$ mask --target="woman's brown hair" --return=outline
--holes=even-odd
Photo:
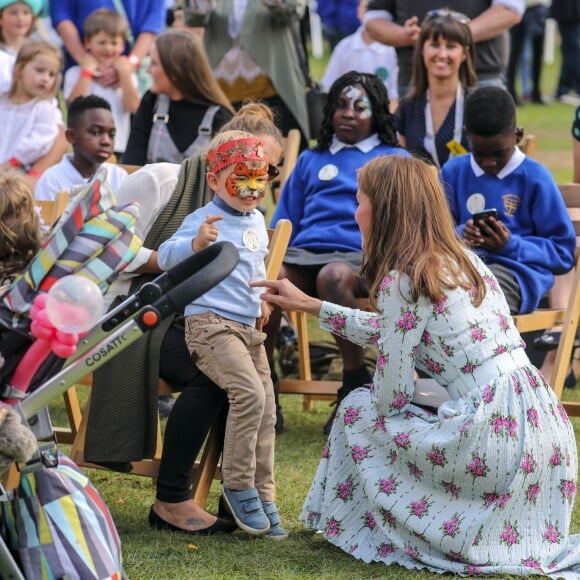
[[[479,306],[485,295],[485,287],[482,277],[471,260],[464,245],[457,235],[446,197],[432,167],[419,159],[392,155],[379,157],[365,164],[358,174],[359,191],[369,197],[372,211],[370,230],[365,239],[363,264],[361,272],[369,289],[371,303],[376,309],[376,297],[383,276],[393,269],[410,277],[412,291],[411,300],[416,302],[421,294],[434,302],[439,302],[445,289],[464,288],[475,288],[474,304]]]
[[[171,82],[179,91],[185,100],[198,104],[207,105],[220,105],[233,113],[234,109],[217,82],[211,68],[203,45],[198,36],[188,30],[180,29],[169,29],[156,37],[154,42],[158,52],[160,63],[165,73]]]

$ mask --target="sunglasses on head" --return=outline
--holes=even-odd
[[[447,17],[452,19],[462,24],[467,25],[470,21],[469,17],[462,13],[447,9],[436,9],[428,12],[426,18],[428,20]]]

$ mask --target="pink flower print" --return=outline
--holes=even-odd
[[[475,285],[470,285],[466,290],[472,302],[476,299],[477,295],[477,289]]]
[[[431,335],[426,329],[423,333],[422,338],[422,342],[426,345],[432,345],[433,343],[431,336]]]
[[[469,429],[472,425],[473,421],[472,419],[468,419],[459,429],[459,431],[462,435],[463,434],[469,431]]]
[[[391,450],[388,456],[389,460],[389,464],[391,465],[396,462],[398,458],[398,454],[397,452],[393,450],[392,452]]]
[[[402,432],[403,433],[399,433],[395,436],[394,441],[397,446],[397,447],[402,448],[406,450],[409,449],[409,448],[411,444],[410,440],[409,435],[408,433]]]
[[[483,401],[487,404],[489,404],[493,401],[495,394],[495,387],[491,385],[487,385],[485,389],[482,396]]]
[[[472,361],[468,361],[461,369],[461,370],[464,374],[472,374],[480,365],[481,364],[475,361],[471,362]]]
[[[374,424],[374,430],[376,431],[380,431],[384,432],[386,431],[385,420],[385,416],[383,415],[379,415]]]
[[[569,480],[561,479],[559,488],[563,500],[573,500],[576,494],[576,484],[574,480]]]
[[[427,516],[429,512],[429,507],[433,504],[430,502],[424,496],[421,500],[412,502],[407,507],[411,515],[413,515],[421,519],[426,516]]]
[[[439,315],[448,314],[447,303],[447,297],[443,296],[438,302],[433,304],[433,313],[435,318],[437,319]]]
[[[507,352],[507,346],[505,345],[499,345],[494,349],[494,353],[497,357],[497,355],[503,354]]]
[[[347,408],[344,412],[343,420],[345,425],[354,425],[360,418],[360,410],[357,408],[352,406]]]
[[[416,547],[412,546],[409,544],[405,544],[404,549],[406,554],[412,558],[416,560],[420,560],[421,556],[420,552],[419,551]]]
[[[359,545],[358,543],[353,545],[349,548],[349,553],[352,554],[356,552],[358,549]]]
[[[423,474],[423,472],[419,467],[414,464],[410,462],[406,463],[410,473],[410,474],[418,480],[422,478]]]
[[[449,536],[453,538],[459,531],[459,525],[461,520],[456,512],[453,517],[453,518],[444,522],[443,523],[440,529],[444,536]]]
[[[329,456],[330,450],[329,445],[325,445],[322,452],[322,457],[323,459],[327,459]]]
[[[526,500],[531,503],[535,504],[541,489],[539,484],[535,483],[537,484],[530,484],[527,489],[526,492]]]
[[[568,423],[569,422],[569,418],[565,409],[562,403],[558,402],[557,406],[557,410],[560,417],[564,423]]]
[[[372,316],[367,320],[369,320],[369,324],[373,329],[378,330],[379,330],[380,327],[378,318],[376,316]]]
[[[369,447],[363,447],[356,445],[352,447],[351,454],[354,462],[358,464],[362,462],[369,454],[370,450]]]
[[[512,497],[510,493],[506,493],[498,497],[497,502],[497,507],[501,509],[502,509],[508,504]]]
[[[393,276],[386,274],[381,281],[380,288],[381,291],[387,293],[387,295],[390,295],[390,288],[394,280]]]
[[[501,330],[505,332],[509,330],[510,326],[509,320],[508,317],[502,314],[498,314],[498,323]]]
[[[342,335],[346,326],[346,320],[345,316],[339,313],[329,315],[327,322],[332,328],[332,333]]]
[[[485,508],[489,507],[495,503],[499,497],[497,493],[493,492],[486,492],[483,497]]]
[[[380,349],[377,353],[376,366],[377,370],[383,370],[386,365],[387,365],[388,361],[388,353],[386,356]]]
[[[485,462],[486,458],[485,453],[483,457],[479,456],[472,452],[472,457],[473,461],[467,466],[466,471],[467,474],[471,474],[474,479],[477,477],[486,477],[489,470]]]
[[[450,358],[453,357],[454,353],[454,349],[453,349],[447,344],[444,341],[440,336],[439,339],[439,346],[445,355]]]
[[[482,536],[482,534],[483,526],[480,526],[477,533],[474,538],[472,544],[472,546],[478,546],[481,540]]]
[[[414,310],[401,308],[401,317],[396,323],[396,331],[404,334],[416,328],[418,323],[420,319],[417,314],[417,305],[412,309]]]
[[[394,396],[393,400],[390,404],[390,408],[393,410],[399,410],[406,406],[410,401],[410,395],[399,390],[394,390]]]
[[[516,524],[508,522],[505,522],[505,527],[501,534],[500,539],[501,542],[509,546],[511,546],[515,544],[519,544],[521,537]]]
[[[459,552],[450,551],[449,556],[451,560],[456,562],[465,563],[465,559],[463,555]]]
[[[387,524],[392,528],[396,528],[396,520],[394,516],[391,511],[383,508],[380,508],[380,512],[383,519],[383,524]]]
[[[378,346],[379,341],[380,337],[380,333],[378,332],[374,333],[373,333],[368,337],[370,342],[375,346]]]
[[[517,433],[517,420],[511,417],[505,417],[495,413],[491,416],[490,422],[491,426],[494,433],[502,437],[507,437],[514,438]]]
[[[455,499],[459,499],[459,493],[461,492],[461,488],[457,486],[452,482],[448,482],[442,481],[441,484],[447,493],[451,494]]]
[[[343,482],[338,482],[334,489],[336,494],[336,498],[341,500],[344,502],[352,500],[353,496],[353,493],[357,486],[354,483],[350,477]]]
[[[530,425],[534,428],[538,428],[538,413],[536,409],[534,408],[529,408],[526,413],[527,420]]]
[[[488,275],[483,276],[483,278],[486,283],[491,289],[493,292],[497,293],[498,291],[498,283],[496,279],[495,278]]]
[[[538,569],[542,568],[539,560],[532,557],[528,557],[530,558],[522,559],[521,561],[522,565],[527,567],[529,568]]]
[[[482,569],[480,566],[468,564],[466,568],[467,570],[467,575],[470,576],[478,576],[482,574]]]
[[[563,456],[561,451],[559,447],[554,447],[554,449],[549,461],[550,466],[553,467],[559,466],[561,465],[563,460]]]
[[[324,532],[325,536],[330,537],[338,537],[342,532],[342,526],[341,521],[336,520],[333,516],[326,521],[325,531]]]
[[[444,369],[441,364],[435,361],[429,357],[425,357],[424,364],[426,369],[429,374],[434,375],[441,375]]]
[[[433,444],[431,452],[427,453],[427,460],[434,466],[438,466],[443,467],[447,462],[444,451]]]
[[[390,478],[388,479],[380,479],[377,484],[379,491],[387,495],[389,495],[395,492],[398,484],[394,478]]]
[[[512,381],[513,383],[514,391],[518,396],[521,395],[522,391],[522,388],[520,380],[518,378],[514,377]]]
[[[372,530],[377,526],[376,522],[372,513],[369,511],[364,515],[362,519],[363,521],[363,527],[366,527]]]
[[[383,543],[379,545],[377,549],[377,553],[378,557],[383,558],[395,553],[396,548],[395,548],[394,544],[390,543]]]
[[[520,465],[522,471],[526,474],[530,474],[534,472],[537,464],[534,458],[530,453],[526,453]]]
[[[481,327],[476,324],[472,324],[471,327],[470,335],[471,335],[472,342],[482,342],[486,337],[486,335],[484,331]]]
[[[548,523],[547,527],[542,536],[545,540],[552,544],[558,544],[561,542],[562,536],[558,528],[558,526],[551,523]]]

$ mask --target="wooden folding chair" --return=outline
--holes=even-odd
[[[214,425],[210,431],[200,461],[195,465],[192,480],[192,496],[197,505],[204,507],[214,477],[219,477],[220,473],[218,467],[221,450],[221,438],[218,425]],[[290,239],[292,226],[290,220],[282,219],[277,223],[275,229],[269,231],[270,240],[269,247],[269,253],[266,259],[266,274],[268,279],[276,279],[284,258],[285,253]],[[102,469],[104,467],[84,461],[84,447],[86,432],[86,428],[90,411],[90,402],[87,402],[71,451],[71,457],[79,465]],[[153,459],[132,462],[131,475],[139,475],[156,478],[162,453],[162,441],[161,432],[158,424],[156,449]],[[177,389],[161,379],[159,383],[159,394],[173,394]]]
[[[516,326],[521,333],[561,326],[562,330],[552,377],[546,377],[559,399],[561,399],[574,347],[574,343],[579,322],[580,312],[580,249],[576,249],[576,262],[569,302],[566,308],[553,308],[539,309],[531,313],[513,316]],[[560,190],[575,228],[576,235],[580,237],[580,184],[560,185]],[[580,416],[580,403],[562,401],[562,404],[570,416]]]
[[[536,157],[537,149],[537,138],[534,134],[525,135],[524,139],[520,147],[521,150],[526,156],[534,158]]]
[[[282,156],[282,163],[280,167],[280,174],[276,179],[272,186],[272,192],[274,203],[277,203],[283,186],[291,173],[296,163],[299,153],[301,135],[299,129],[290,129],[285,140],[285,144]]]

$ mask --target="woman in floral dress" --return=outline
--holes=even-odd
[[[409,568],[469,575],[489,574],[544,575],[567,578],[580,577],[580,536],[568,535],[576,489],[577,454],[573,430],[565,411],[538,370],[529,362],[497,281],[481,261],[458,241],[442,189],[428,167],[418,159],[389,156],[370,161],[359,173],[357,221],[362,233],[365,255],[362,270],[378,313],[362,312],[319,301],[302,293],[286,280],[255,283],[270,288],[263,298],[284,308],[301,309],[320,316],[321,327],[363,346],[373,345],[379,350],[373,385],[355,390],[341,405],[301,515],[308,528],[321,530],[329,541],[365,562],[395,563]],[[447,389],[450,399],[433,414],[412,403],[415,367],[426,372]]]

